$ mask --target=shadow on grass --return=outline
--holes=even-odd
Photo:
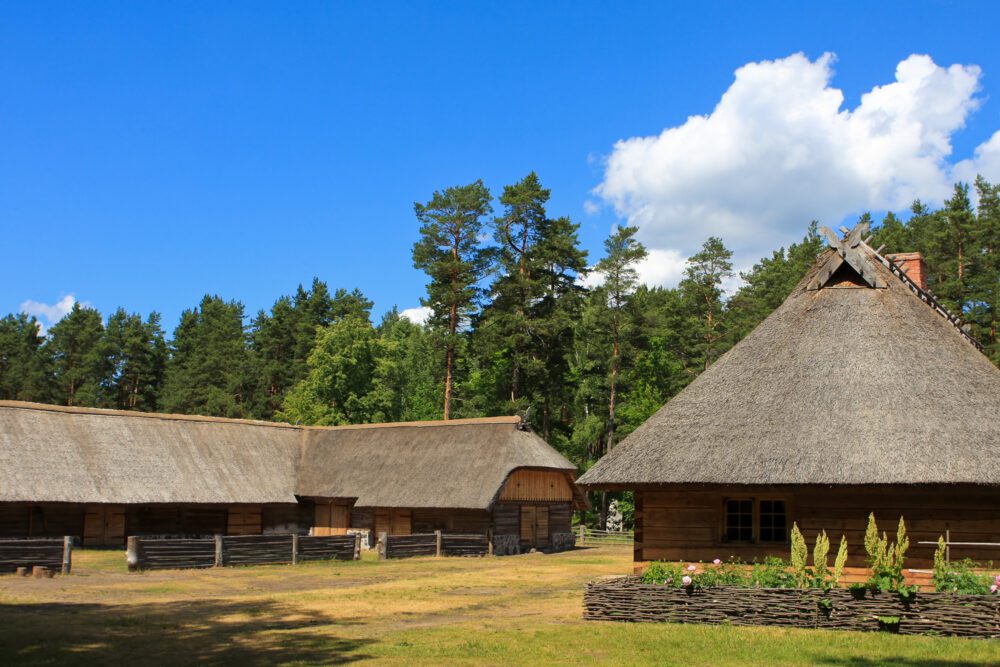
[[[930,659],[903,657],[899,656],[874,658],[822,656],[814,658],[813,665],[828,665],[836,667],[884,667],[889,664],[895,667],[982,667],[989,664],[997,664],[993,662],[988,662],[964,660],[943,660],[939,658]]]
[[[368,657],[358,652],[372,640],[339,638],[334,633],[337,626],[344,627],[346,623],[333,621],[321,613],[292,610],[269,600],[239,602],[221,600],[123,605],[68,603],[0,605],[0,665],[46,664],[162,664],[167,665],[206,664],[343,664]]]

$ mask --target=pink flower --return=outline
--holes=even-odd
[[[997,575],[995,578],[995,583],[998,583],[996,584],[1000,585],[1000,575]]]
[[[691,585],[693,580],[690,576],[684,576],[682,580],[683,585],[686,587]]]
[[[696,570],[696,566],[692,564],[687,567],[687,571],[692,572],[693,572]]]
[[[716,558],[716,559],[713,560],[713,564],[715,565],[719,565],[722,563],[721,559]]]
[[[990,588],[991,593],[996,593],[998,589],[998,585],[997,584],[993,584]]]

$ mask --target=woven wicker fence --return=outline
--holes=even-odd
[[[899,617],[898,628],[891,628],[901,634],[935,634],[982,638],[1000,638],[1000,597],[992,595],[959,595],[939,592],[919,593],[910,602],[903,602],[896,593],[865,593],[857,598],[850,589],[817,590],[732,588],[726,587],[693,590],[645,584],[635,577],[622,577],[589,583],[584,598],[584,618],[590,620],[779,626],[870,631],[885,629],[878,617]]]
[[[353,535],[337,536],[303,536],[288,534],[279,535],[219,536],[212,538],[180,539],[161,539],[128,537],[127,563],[130,571],[143,570],[205,568],[220,566],[274,564],[293,564],[304,561],[317,560],[352,560],[360,558],[360,536]]]

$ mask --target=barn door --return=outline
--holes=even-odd
[[[227,535],[239,536],[240,535],[258,535],[262,533],[261,508],[259,505],[239,505],[237,506],[230,506],[228,512],[227,531]]]
[[[84,525],[84,546],[123,546],[125,541],[125,508],[120,506],[95,505],[86,507]]]
[[[521,505],[520,541],[531,547],[545,547],[549,545],[549,535],[548,506],[540,505]]]
[[[411,511],[408,509],[396,509],[382,508],[375,511],[375,532],[376,536],[384,532],[390,535],[410,535],[412,530]]]
[[[313,534],[317,536],[345,535],[349,526],[349,509],[347,505],[330,503],[316,503],[315,508],[315,518]]]

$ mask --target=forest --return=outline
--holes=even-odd
[[[647,255],[634,227],[617,227],[604,242],[603,254],[592,263],[578,240],[578,223],[548,213],[549,192],[533,172],[495,197],[481,181],[436,192],[413,208],[419,236],[412,253],[414,266],[426,273],[428,322],[419,326],[392,310],[373,323],[372,304],[359,289],[334,288],[317,279],[276,300],[271,309],[248,317],[241,302],[209,294],[182,315],[169,337],[157,312],[144,316],[119,309],[107,316],[81,304],[43,334],[36,319],[20,312],[0,318],[0,398],[79,406],[208,415],[325,425],[523,414],[537,432],[585,470],[750,331],[784,300],[824,246],[815,222],[803,225],[803,240],[763,258],[742,276],[742,287],[728,296],[721,286],[733,276],[732,255],[720,238],[711,237],[687,262],[683,278],[675,288],[641,285],[635,267]],[[978,177],[973,185],[956,184],[951,198],[935,210],[916,200],[905,220],[890,212],[873,225],[873,247],[885,246],[883,253],[921,251],[927,259],[930,291],[968,323],[993,363],[1000,363],[996,324],[1000,307],[1000,188]],[[600,285],[588,289],[580,279],[590,270],[599,273]]]

